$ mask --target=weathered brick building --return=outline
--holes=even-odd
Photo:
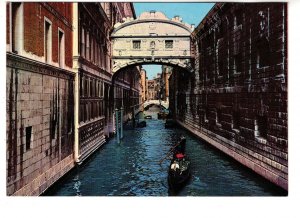
[[[74,75],[72,71],[72,3],[28,3],[14,2],[6,3],[7,11],[7,53],[6,84],[7,114],[6,118],[7,128],[7,195],[37,195],[41,193],[74,165],[73,158],[74,128],[73,110],[74,100],[73,92],[74,88]]]
[[[176,109],[177,120],[185,127],[211,144],[267,179],[283,188],[288,190],[288,155],[287,112],[287,3],[217,3],[205,17],[191,35],[195,46],[195,75],[179,72],[172,74],[171,81],[173,93],[171,97],[174,103],[170,108]]]

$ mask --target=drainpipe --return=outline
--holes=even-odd
[[[72,23],[73,27],[73,68],[75,72],[75,80],[74,99],[75,97],[74,106],[74,139],[74,159],[77,164],[79,161],[79,102],[80,98],[79,93],[79,74],[78,59],[79,55],[78,42],[79,42],[78,31],[78,3],[73,3],[73,19]]]

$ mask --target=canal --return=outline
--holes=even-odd
[[[124,131],[124,138],[119,145],[114,137],[98,150],[85,162],[80,166],[75,168],[47,191],[44,195],[48,196],[52,195],[57,196],[162,196],[175,195],[168,190],[167,173],[170,160],[166,160],[159,164],[159,160],[164,157],[172,145],[176,143],[180,135],[185,135],[187,140],[186,147],[186,154],[190,157],[192,177],[182,190],[175,194],[179,196],[281,196],[287,194],[282,190],[225,155],[208,144],[195,137],[185,130],[178,127],[169,129],[165,129],[164,124],[165,120],[157,120],[157,108],[151,107],[144,115],[152,115],[153,119],[147,120],[147,126],[144,128],[128,129]]]

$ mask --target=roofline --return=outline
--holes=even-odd
[[[121,29],[126,27],[132,25],[140,23],[157,22],[166,23],[180,27],[186,30],[191,34],[193,31],[193,30],[186,26],[182,23],[175,22],[170,20],[158,19],[143,19],[141,20],[135,20],[124,23],[121,23],[121,25],[119,27],[115,28],[112,34],[112,35]]]
[[[214,5],[209,11],[198,25],[199,26],[195,27],[194,32],[193,30],[192,36],[196,35],[197,33],[201,31],[202,27],[204,26],[207,21],[208,20],[214,15],[215,15],[218,10],[226,4],[227,3],[219,2],[217,3],[214,4]]]

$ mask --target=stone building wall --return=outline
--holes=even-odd
[[[73,76],[70,72],[57,68],[48,66],[42,63],[38,63],[32,60],[8,53],[7,58],[6,87],[7,111],[6,121],[7,125],[7,195],[39,195],[72,167],[74,162],[73,155],[74,130],[73,119],[74,114],[73,109]]]
[[[191,35],[195,46],[195,74],[181,73],[172,74],[173,84],[175,80],[176,99],[171,107],[177,110],[177,119],[180,124],[238,161],[272,182],[287,190],[288,186],[288,177],[287,90],[287,3],[217,3]],[[175,97],[170,95],[170,99]]]
[[[74,137],[74,75],[70,70],[72,66],[72,30],[70,26],[71,12],[72,8],[70,4],[10,2],[6,4],[8,13],[7,18],[7,55],[6,78],[6,105],[7,114],[6,118],[7,128],[7,195],[39,195],[64,174],[74,165],[73,153]],[[47,21],[50,25],[48,38],[50,55],[47,61],[45,57],[45,25]],[[59,30],[63,37],[59,42]],[[61,56],[61,65],[58,59],[59,52]],[[60,45],[61,50],[57,49]]]

